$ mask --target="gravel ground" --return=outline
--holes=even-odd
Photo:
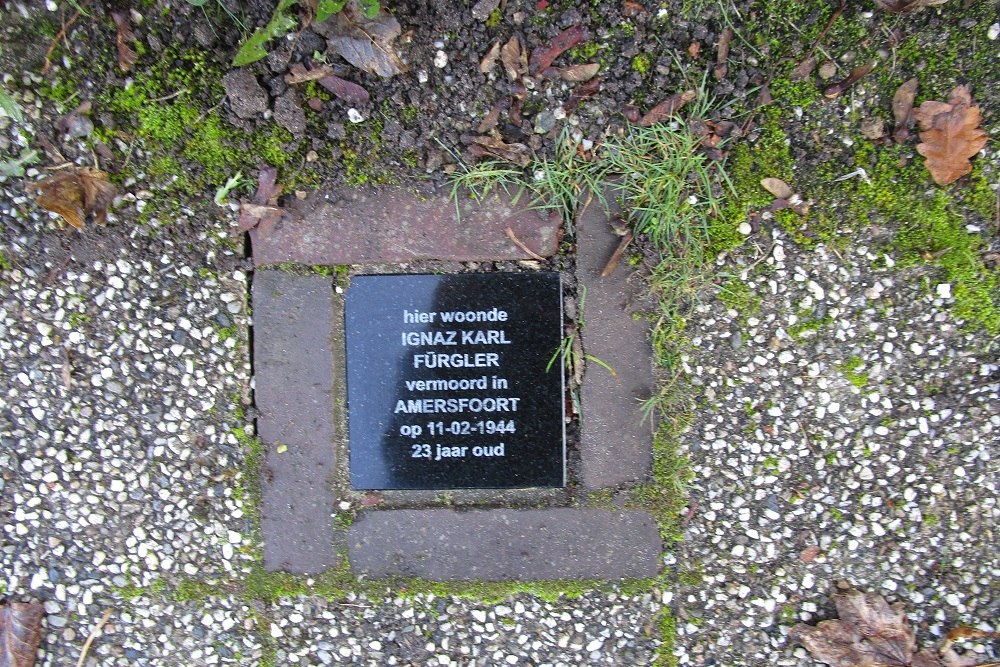
[[[932,273],[901,271],[862,234],[845,250],[803,251],[779,238],[753,270],[720,263],[720,270],[743,276],[758,304],[737,312],[717,301],[700,306],[690,326],[694,351],[685,361],[694,383],[704,388],[704,404],[684,442],[693,463],[692,513],[678,555],[680,569],[690,571],[699,582],[676,592],[681,664],[814,665],[802,649],[786,645],[790,625],[834,616],[828,593],[841,579],[905,604],[922,643],[930,644],[958,624],[995,630],[1000,611],[1000,563],[997,552],[998,443],[1000,439],[1000,374],[994,342],[984,335],[966,332],[948,313],[950,286],[935,283]]]

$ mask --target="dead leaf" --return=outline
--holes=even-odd
[[[41,624],[44,608],[41,602],[30,602],[24,603],[12,602],[0,606],[0,664],[4,667],[32,667],[35,663],[36,655],[41,639]]]
[[[480,123],[476,131],[479,133],[484,134],[492,130],[497,126],[501,109],[499,104],[495,104],[486,115]]]
[[[729,46],[733,41],[733,32],[731,28],[723,28],[719,36],[719,44],[716,48],[715,65],[715,79],[723,79],[729,71]]]
[[[564,106],[564,110],[568,113],[574,111],[581,101],[594,95],[599,91],[602,80],[599,76],[577,87],[573,90]]]
[[[845,78],[824,87],[822,93],[825,98],[832,99],[838,97],[871,71],[874,67],[874,61],[854,68]]]
[[[810,563],[814,561],[817,556],[821,553],[820,547],[816,545],[810,545],[801,551],[799,555],[800,560],[805,563]]]
[[[950,634],[937,651],[928,647],[916,653],[915,634],[905,614],[901,603],[889,605],[882,596],[872,592],[864,593],[852,588],[843,593],[836,593],[832,596],[840,619],[823,621],[814,626],[799,623],[789,631],[789,638],[804,645],[814,658],[833,667],[971,667],[978,664],[975,654],[959,655],[950,647],[955,638],[988,636],[997,634],[979,632]]]
[[[807,79],[815,68],[816,64],[816,57],[811,55],[803,59],[792,71],[788,77],[793,81],[801,81]]]
[[[944,4],[948,0],[875,0],[877,5],[881,8],[892,13],[907,13],[924,7],[933,6]]]
[[[370,95],[364,87],[350,81],[343,79],[331,74],[318,79],[318,83],[337,97],[349,104],[361,106],[367,104],[370,100]]]
[[[581,82],[589,80],[596,76],[600,69],[600,64],[595,63],[589,64],[581,64],[571,66],[558,70],[560,76],[563,80],[571,82]]]
[[[488,157],[497,158],[511,162],[523,167],[528,165],[531,160],[530,149],[525,144],[517,143],[508,144],[501,139],[490,136],[476,136],[467,139],[471,142],[470,150],[476,157]]]
[[[586,28],[580,25],[576,25],[566,29],[550,41],[547,45],[534,50],[529,61],[529,68],[532,73],[540,72],[550,67],[556,58],[564,52],[589,38],[589,33]]]
[[[494,70],[500,54],[501,45],[498,39],[480,62],[479,67],[479,71],[483,74],[488,74]]]
[[[289,73],[284,76],[285,82],[291,85],[299,84],[311,81],[316,81],[326,89],[340,99],[350,104],[359,106],[367,104],[370,100],[370,96],[366,89],[357,84],[334,75],[332,68],[326,65],[322,65],[314,67],[307,67],[299,62],[290,66]]]
[[[514,81],[520,79],[528,70],[527,54],[523,49],[518,35],[513,35],[501,49],[500,54],[500,58],[504,66],[508,79]]]
[[[914,121],[913,106],[918,85],[918,80],[915,76],[898,87],[894,95],[892,103],[892,108],[895,124],[892,138],[898,143],[903,143],[909,139],[909,130],[912,126]]]
[[[927,100],[913,112],[920,127],[919,135],[922,143],[918,144],[917,151],[925,157],[925,164],[937,184],[946,185],[971,172],[972,166],[970,161],[989,141],[986,132],[980,127],[981,115],[979,107],[973,103],[969,90],[965,85],[957,87],[951,92],[948,103]]]
[[[277,175],[277,167],[266,165],[260,169],[258,177],[258,186],[251,202],[241,202],[237,232],[241,233],[255,229],[261,233],[267,233],[284,217],[284,210],[276,204],[283,188],[276,183]]]
[[[29,185],[28,189],[39,192],[36,198],[37,203],[47,210],[58,214],[69,224],[78,229],[84,229],[86,218],[92,215],[98,224],[104,224],[108,210],[117,190],[103,171],[89,168],[82,168],[58,172],[39,182]]]
[[[638,124],[644,127],[648,127],[652,125],[668,119],[677,113],[682,107],[696,98],[697,94],[695,90],[687,90],[682,92],[672,95],[655,106],[651,109],[639,120]]]
[[[327,39],[330,50],[365,72],[388,78],[405,71],[406,67],[395,52],[394,41],[401,33],[401,26],[395,18],[380,8],[375,18],[368,19],[355,2],[349,2],[343,10],[336,15],[331,32]]]
[[[124,72],[129,71],[136,62],[138,58],[136,51],[131,47],[131,43],[136,42],[136,37],[131,27],[126,12],[112,11],[111,14],[116,25],[117,31],[116,43],[118,56],[118,66]]]
[[[768,177],[761,180],[761,186],[778,199],[790,199],[794,194],[794,190],[784,181],[779,178]]]

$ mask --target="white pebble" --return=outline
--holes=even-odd
[[[448,57],[446,53],[442,50],[438,50],[435,54],[433,61],[433,65],[437,68],[442,69],[447,66],[448,62]]]

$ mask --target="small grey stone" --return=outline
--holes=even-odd
[[[473,18],[479,21],[485,21],[490,15],[499,5],[499,0],[479,0],[471,9]]]
[[[306,119],[300,103],[298,93],[293,90],[289,90],[275,101],[274,110],[274,118],[277,123],[292,133],[294,136],[299,137],[303,135],[305,131]]]
[[[265,91],[260,85],[253,73],[246,69],[235,69],[225,74],[221,80],[233,111],[240,118],[249,119],[263,113],[268,107],[268,97]]]
[[[546,110],[537,114],[534,120],[534,132],[538,134],[545,134],[554,129],[556,123],[556,119],[554,115],[551,111]]]

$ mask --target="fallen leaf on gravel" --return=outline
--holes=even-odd
[[[920,127],[919,135],[922,142],[917,147],[917,151],[925,157],[925,165],[938,185],[947,185],[973,170],[970,159],[984,147],[988,140],[986,132],[980,127],[981,117],[979,106],[973,104],[970,92],[966,86],[958,86],[951,92],[948,103],[936,101],[926,101],[913,112]]]
[[[581,101],[594,95],[599,91],[602,80],[599,76],[577,87],[572,91],[568,100],[564,105],[564,110],[568,113],[574,111]]]
[[[469,138],[471,142],[470,150],[476,157],[492,157],[502,159],[519,165],[523,167],[528,165],[531,160],[530,150],[525,144],[517,143],[509,144],[498,138],[490,136],[478,136]]]
[[[566,29],[554,38],[545,46],[535,49],[532,53],[529,63],[530,71],[534,73],[543,71],[553,64],[555,59],[564,52],[589,38],[589,33],[585,27],[578,25]]]
[[[779,199],[788,199],[793,196],[794,190],[784,181],[779,178],[768,177],[761,180],[762,187]]]
[[[824,87],[822,93],[825,98],[832,99],[838,97],[871,71],[874,67],[873,61],[855,68],[843,79],[828,85]]]
[[[668,119],[677,113],[682,107],[696,98],[697,94],[695,90],[688,90],[672,95],[652,108],[639,120],[638,124],[644,127],[648,127],[652,125]]]
[[[810,545],[801,551],[799,555],[800,560],[805,563],[810,563],[814,561],[817,556],[821,553],[820,547],[816,545]]]
[[[41,602],[18,603],[12,602],[0,606],[0,667],[30,667],[34,665],[41,638],[41,621],[44,609]]]
[[[117,31],[116,43],[118,56],[118,66],[124,72],[129,71],[138,59],[136,51],[129,45],[137,40],[129,22],[126,12],[114,11],[110,13],[116,25]]]
[[[389,78],[406,70],[405,66],[396,53],[393,41],[401,34],[401,26],[395,18],[381,9],[374,18],[368,18],[355,3],[351,2],[336,16],[331,33],[328,37],[328,45],[332,51],[363,71],[385,78]]]
[[[522,47],[519,37],[514,34],[501,49],[500,54],[500,58],[503,63],[508,79],[515,81],[528,72],[527,56]]]
[[[792,71],[789,78],[793,81],[801,81],[807,79],[815,68],[817,60],[815,56],[808,56],[801,61]]]
[[[497,126],[501,109],[499,104],[495,104],[485,116],[478,126],[476,131],[479,133],[484,134],[492,130]]]
[[[924,7],[933,6],[944,4],[948,0],[875,0],[877,5],[881,8],[892,13],[907,13]]]
[[[600,69],[600,64],[596,63],[575,65],[558,70],[561,78],[566,81],[573,82],[581,82],[589,80],[596,76]]]
[[[716,64],[714,70],[714,75],[716,79],[723,79],[728,72],[728,59],[731,42],[734,34],[731,28],[727,27],[720,33],[717,49],[717,53]]]
[[[93,215],[97,224],[104,224],[109,207],[115,195],[115,188],[103,171],[89,168],[82,168],[58,172],[39,182],[29,185],[28,189],[39,192],[36,198],[37,203],[47,210],[58,214],[69,224],[78,229],[84,228],[87,216]]]
[[[370,96],[366,89],[359,85],[331,74],[318,79],[318,83],[330,92],[340,99],[350,104],[361,106],[369,102]]]
[[[894,140],[898,143],[903,143],[909,139],[909,130],[912,126],[914,121],[913,106],[918,85],[918,80],[915,76],[898,87],[894,95],[892,103],[892,108],[895,125],[893,133]]]
[[[277,174],[277,168],[266,164],[259,172],[257,189],[251,202],[241,202],[238,234],[255,228],[262,233],[267,233],[279,222],[284,214],[284,210],[277,205],[277,200],[281,193],[282,189],[276,182]]]
[[[840,619],[823,621],[814,626],[799,623],[789,631],[789,638],[804,645],[814,658],[833,667],[972,667],[979,664],[975,654],[971,653],[960,655],[951,648],[952,643],[959,638],[996,636],[996,633],[953,631],[941,645],[939,650],[927,648],[917,652],[915,634],[904,612],[902,603],[889,605],[883,597],[873,592],[864,593],[852,588],[843,593],[836,593],[832,596]]]
[[[501,45],[499,41],[496,41],[480,62],[479,67],[480,73],[487,74],[495,69],[500,53]]]
[[[370,96],[366,89],[357,84],[341,78],[333,74],[333,69],[325,65],[308,68],[299,62],[291,65],[289,73],[284,78],[286,83],[293,85],[315,80],[321,85],[340,99],[350,104],[359,105],[367,104],[370,100]]]

